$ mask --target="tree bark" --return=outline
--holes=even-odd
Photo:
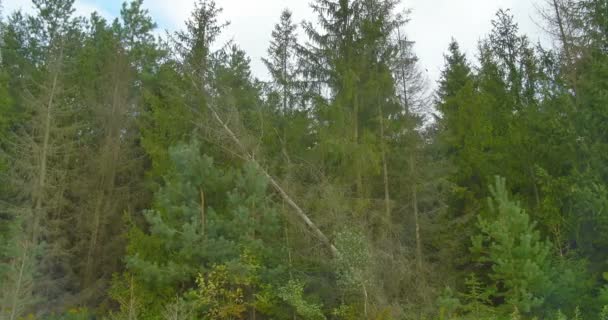
[[[20,293],[21,295],[21,290],[23,283],[23,279],[28,257],[27,255],[29,250],[30,244],[26,238],[24,245],[23,252],[19,264],[19,270],[18,277],[16,283],[16,287],[14,288],[13,297],[12,301],[10,314],[8,320],[16,320],[20,314],[18,314],[19,306],[18,308]]]
[[[381,149],[381,155],[383,166],[383,171],[385,207],[385,211],[387,222],[390,222],[391,215],[390,200],[389,186],[388,169],[385,140],[384,127],[384,121],[382,108],[379,104],[380,129]]]
[[[205,199],[204,192],[202,188],[199,189],[200,195],[200,209],[201,229],[201,235],[204,236],[205,234],[206,223],[205,208]]]
[[[34,202],[34,212],[31,238],[32,236],[32,243],[37,243],[39,223],[42,218],[42,209],[46,184],[47,169],[50,145],[50,136],[52,117],[52,113],[57,86],[59,70],[54,70],[53,78],[48,100],[46,106],[44,122],[43,140],[40,158],[38,168],[38,177]],[[59,65],[61,58],[61,54],[57,62]],[[58,64],[55,68],[59,68]]]
[[[356,154],[352,155],[354,159],[355,163],[356,187],[358,195],[362,200],[365,196],[363,190],[363,180],[361,166],[361,161],[358,159]],[[354,136],[353,138],[353,142],[358,148],[359,144],[359,113],[358,96],[355,92],[354,98],[353,119]]]
[[[412,204],[415,226],[416,250],[416,260],[418,271],[422,271],[422,248],[420,232],[419,217],[418,207],[417,192],[417,179],[413,178],[412,187]],[[410,170],[411,176],[415,178],[415,162],[414,155],[410,153]]]
[[[558,0],[552,0],[552,2],[556,17],[556,22],[558,26],[560,34],[560,36],[568,64],[570,64],[571,60],[571,53],[564,26],[562,16],[559,5]]]

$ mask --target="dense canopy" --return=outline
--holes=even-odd
[[[444,66],[437,84],[430,86],[417,61],[416,44],[408,38],[408,17],[399,0],[314,0],[310,3],[317,19],[297,24],[288,8],[278,17],[264,62],[271,78],[264,82],[254,77],[247,54],[235,42],[217,43],[230,18],[223,15],[220,1],[198,0],[183,30],[155,37],[155,22],[140,0],[124,2],[119,17],[110,22],[96,13],[87,18],[75,15],[74,0],[33,0],[34,12],[4,12],[0,25],[0,320],[39,319],[109,319],[140,320],[239,319],[608,319],[608,0],[549,0],[540,11],[538,19],[557,45],[548,49],[521,34],[510,10],[499,10],[474,56],[465,55],[455,40],[446,49]]]

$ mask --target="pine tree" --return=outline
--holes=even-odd
[[[152,32],[157,27],[147,9],[142,8],[143,0],[132,0],[130,3],[123,2],[120,13],[121,19],[121,24],[119,29],[120,37],[123,43],[124,49],[128,52],[131,63],[139,74],[139,78],[144,78],[152,76],[153,68],[156,62],[155,59],[159,56]]]
[[[530,221],[529,215],[521,208],[519,203],[509,199],[509,195],[504,178],[497,177],[494,185],[489,187],[493,198],[488,199],[489,216],[479,216],[477,225],[482,233],[472,238],[472,252],[478,256],[478,261],[489,268],[488,273],[490,279],[496,285],[497,291],[493,295],[504,299],[508,309],[514,308],[527,313],[542,305],[548,282],[548,261],[551,244],[542,240],[534,222]]]
[[[154,207],[146,212],[145,216],[148,226],[144,229],[137,227],[130,231],[130,242],[127,263],[128,267],[138,282],[143,284],[155,298],[147,302],[151,307],[157,302],[183,292],[184,288],[192,288],[197,274],[206,272],[215,264],[224,264],[238,259],[244,250],[251,252],[264,261],[267,261],[280,252],[276,251],[281,232],[276,210],[266,195],[267,183],[264,178],[260,177],[253,166],[247,165],[241,170],[230,169],[222,170],[208,156],[201,156],[198,143],[178,146],[171,149],[172,169],[166,177],[164,186],[155,194]]]

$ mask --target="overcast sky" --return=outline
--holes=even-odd
[[[511,9],[514,14],[522,32],[526,33],[533,42],[544,41],[543,33],[536,23],[540,21],[536,8],[544,0],[403,0],[403,8],[411,9],[411,22],[406,26],[405,31],[411,40],[416,41],[415,50],[424,69],[428,70],[428,76],[431,81],[436,81],[443,63],[443,55],[451,38],[455,38],[470,58],[474,59],[478,40],[484,37],[491,29],[490,22],[499,8]],[[288,7],[294,14],[294,21],[299,22],[304,20],[315,21],[315,17],[309,6],[310,0],[215,0],[224,10],[222,18],[231,22],[230,26],[225,30],[222,41],[232,39],[247,52],[252,61],[252,68],[255,75],[263,79],[267,78],[266,70],[260,59],[265,55],[273,25],[277,23],[281,10]],[[182,27],[193,7],[194,0],[144,0],[144,6],[148,9],[161,30],[176,30]],[[122,0],[76,0],[75,4],[78,15],[88,15],[95,10],[107,18],[112,18],[119,14]],[[30,0],[0,0],[4,6],[4,15],[17,9],[31,10]]]

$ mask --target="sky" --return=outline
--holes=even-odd
[[[451,39],[456,39],[471,61],[475,59],[478,41],[484,38],[491,29],[491,21],[498,9],[511,9],[520,27],[521,32],[527,34],[533,43],[540,42],[546,45],[547,40],[539,24],[543,22],[539,17],[537,7],[543,4],[543,0],[402,0],[402,10],[411,9],[410,21],[404,28],[406,35],[415,42],[414,49],[420,60],[420,64],[432,84],[436,82],[444,63],[444,54]],[[250,57],[254,75],[263,80],[268,78],[268,74],[261,60],[266,54],[271,32],[284,8],[290,8],[295,22],[308,21],[315,21],[315,16],[309,6],[310,0],[215,0],[224,10],[220,19],[229,21],[230,25],[226,28],[220,41],[234,40]],[[181,29],[194,6],[194,0],[144,0],[144,5],[159,26],[158,34],[163,34],[164,30],[173,31]],[[105,17],[111,19],[118,15],[123,0],[75,0],[76,14],[88,16],[91,12],[96,11]],[[21,7],[25,11],[31,10],[31,0],[0,0],[3,4],[5,15]],[[302,40],[306,39],[301,35]]]

